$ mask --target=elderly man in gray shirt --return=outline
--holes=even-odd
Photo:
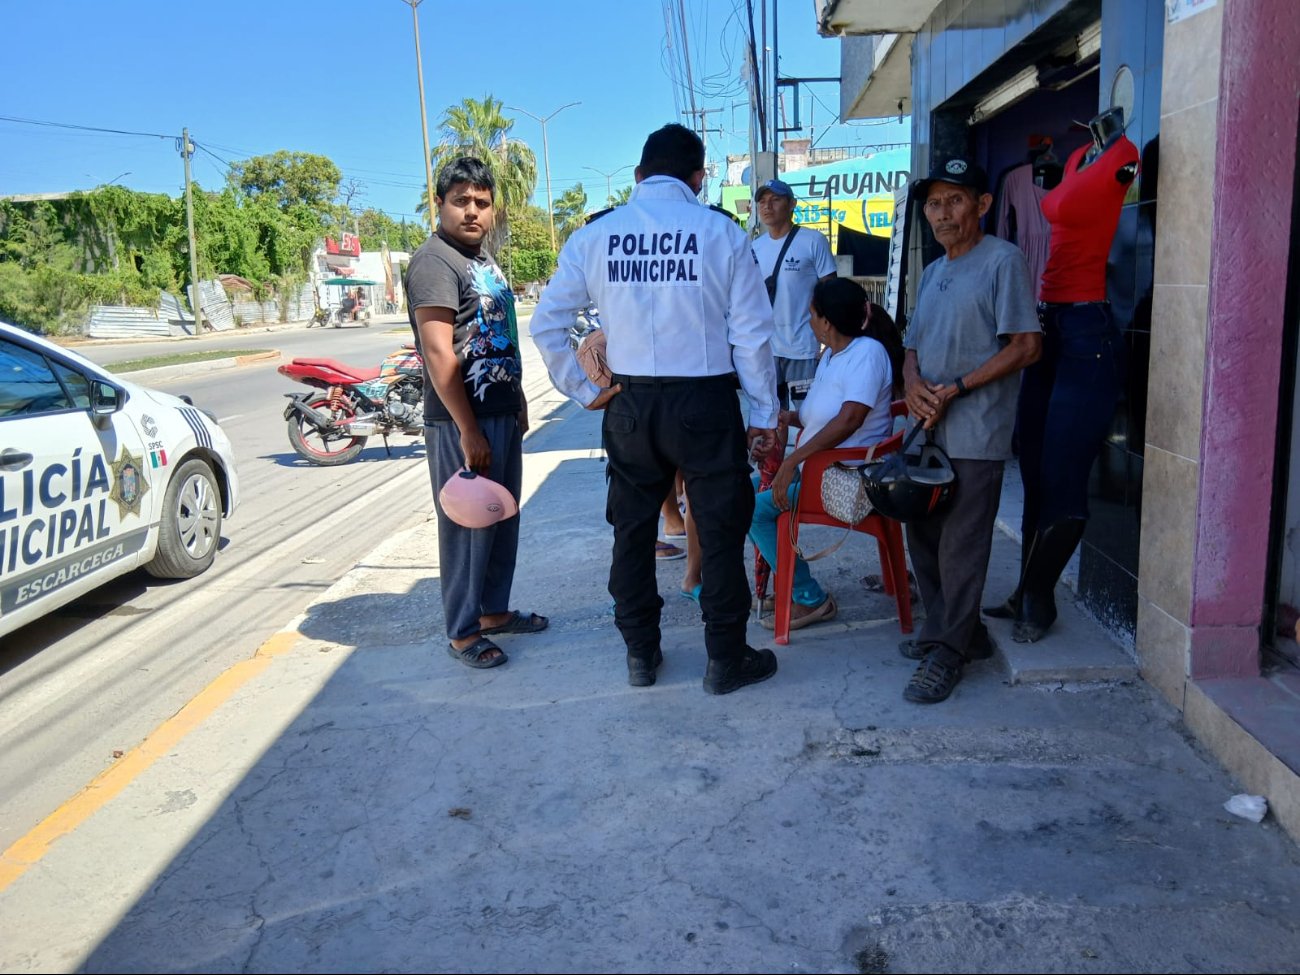
[[[915,185],[929,223],[945,254],[923,270],[916,309],[905,337],[905,395],[910,414],[927,429],[952,460],[958,481],[951,504],[943,511],[908,526],[909,553],[927,615],[919,636],[900,645],[903,655],[921,661],[903,693],[907,700],[924,704],[943,701],[953,692],[968,661],[992,655],[992,645],[979,615],[1006,458],[1010,457],[1021,369],[1037,360],[1041,352],[1041,332],[1035,304],[1036,289],[1023,254],[1013,245],[983,233],[979,223],[992,204],[985,172],[967,159],[952,158]]]

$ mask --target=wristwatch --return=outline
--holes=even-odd
[[[954,384],[958,390],[957,394],[958,398],[966,396],[970,391],[966,386],[961,377],[959,377],[954,380]]]

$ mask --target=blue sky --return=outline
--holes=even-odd
[[[202,150],[193,158],[194,179],[207,188],[223,184],[227,161],[282,149],[325,154],[362,185],[356,204],[413,216],[424,183],[411,10],[402,0],[115,0],[48,0],[15,5],[7,20],[5,87],[0,92],[0,115],[167,135],[187,127]],[[486,93],[541,117],[577,100],[547,124],[553,194],[582,181],[593,205],[605,197],[606,178],[584,167],[608,172],[635,162],[646,133],[678,116],[686,96],[668,77],[664,4],[653,0],[486,0],[477,4],[425,0],[419,10],[431,142],[445,107]],[[112,181],[140,190],[177,193],[183,188],[183,165],[173,140],[77,131],[0,121],[0,194],[88,189]],[[698,105],[725,109],[708,117],[711,159],[748,150],[740,78],[739,0],[686,0],[687,28]],[[834,76],[839,74],[838,42],[817,37],[809,0],[780,0],[780,66],[784,75]],[[818,146],[908,141],[909,130],[897,124],[838,125],[826,130],[839,101],[836,85],[805,86],[800,121],[814,121]],[[544,204],[541,128],[522,114],[512,133],[532,145],[539,158],[538,200]],[[613,189],[632,181],[630,168],[612,177]]]

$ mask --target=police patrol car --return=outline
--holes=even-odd
[[[218,547],[223,515],[229,517],[237,505],[238,487],[231,443],[215,421],[185,400],[124,381],[78,355],[0,321],[0,637],[114,577],[140,567],[160,578],[189,578],[211,566]]]

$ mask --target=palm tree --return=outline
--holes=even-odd
[[[555,200],[554,215],[561,242],[565,241],[573,232],[584,224],[586,216],[587,196],[581,181],[563,193]]]
[[[474,156],[484,161],[489,167],[496,182],[496,201],[499,211],[497,220],[487,242],[489,250],[495,253],[506,237],[510,212],[520,212],[532,196],[537,184],[537,164],[534,152],[527,144],[508,135],[515,121],[502,115],[503,102],[487,94],[482,100],[468,98],[446,110],[441,125],[442,139],[430,152],[435,179],[442,166],[460,156]],[[426,205],[422,201],[417,210],[424,212]]]
[[[622,205],[627,203],[633,188],[633,184],[629,184],[609,196],[607,200],[607,206],[612,207]]]

